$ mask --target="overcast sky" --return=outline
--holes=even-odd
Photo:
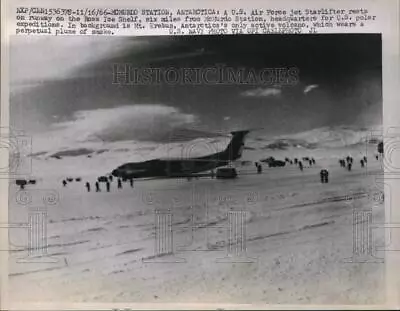
[[[139,119],[141,111],[137,106],[145,106],[146,116],[149,117],[149,107],[154,107],[154,115],[175,115],[173,120],[182,119],[176,116],[181,114],[184,126],[194,122],[199,127],[214,130],[237,127],[267,127],[271,133],[294,132],[324,126],[343,124],[353,124],[363,126],[379,123],[382,117],[381,82],[381,35],[357,34],[351,35],[327,34],[323,35],[254,35],[155,37],[120,38],[116,37],[13,37],[11,41],[11,117],[15,125],[31,130],[42,128],[55,123],[73,120],[80,111],[89,111],[113,109],[129,106],[135,106],[133,121]],[[223,64],[228,67],[258,70],[274,67],[296,67],[299,71],[299,82],[294,86],[279,87],[271,85],[170,85],[163,83],[159,85],[116,85],[112,83],[114,63],[129,63],[135,67],[160,67],[189,68],[212,67]]]

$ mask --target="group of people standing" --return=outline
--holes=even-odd
[[[105,183],[107,192],[110,192],[111,186],[112,181],[113,183],[113,176],[105,177],[106,176],[102,176],[98,178],[98,179],[95,183],[95,191],[97,192],[101,192],[101,188],[100,185],[101,183]],[[120,178],[118,178],[117,181],[117,189],[121,189],[123,188],[122,183],[124,181]],[[134,183],[133,178],[130,178],[129,180],[131,188],[135,187],[134,186]],[[86,187],[88,192],[90,192],[90,183],[88,182],[86,182]],[[123,180],[125,181],[127,181],[128,180]]]
[[[111,191],[111,183],[114,181],[113,176],[109,175],[111,176],[102,176],[98,177],[96,182],[94,184],[95,188],[95,192],[101,192],[101,183],[105,184],[106,188],[106,191],[109,192]],[[133,178],[123,180],[119,177],[117,180],[117,189],[122,189],[123,187],[123,182],[130,180],[129,181],[131,188],[135,187],[134,186],[134,182]],[[87,192],[91,192],[91,183],[87,181],[85,184],[85,189],[86,187]],[[62,181],[63,187],[66,187],[68,183],[65,179]]]
[[[339,159],[339,163],[341,167],[345,168],[349,171],[353,170],[352,169],[354,160],[353,157],[349,156],[347,156],[347,157],[343,159]],[[360,164],[363,169],[367,163],[367,158],[366,156],[362,156],[364,157],[360,160]]]
[[[304,168],[303,160],[305,162],[308,162],[309,166],[310,167],[316,164],[316,162],[314,158],[304,157],[300,160],[298,158],[294,158],[294,164],[298,165],[299,168],[302,172]],[[286,161],[290,161],[290,164],[292,161],[286,158]]]

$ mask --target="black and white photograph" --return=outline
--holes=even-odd
[[[383,125],[382,80],[382,34],[335,34],[282,35],[120,36],[10,36],[10,128],[26,138],[29,149],[19,160],[21,169],[9,181],[9,223],[18,225],[9,228],[9,301],[63,303],[220,303],[232,304],[353,305],[382,304],[385,300],[385,230],[373,226],[385,221],[384,199],[376,177],[382,174],[383,144],[379,134]]]

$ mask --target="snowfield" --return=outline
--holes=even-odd
[[[312,142],[307,137],[315,137],[315,133],[304,133],[289,137],[265,138],[257,136],[249,137],[242,159],[235,164],[240,176],[234,180],[220,180],[208,178],[135,181],[133,189],[128,183],[123,183],[123,189],[117,189],[115,180],[111,185],[111,192],[87,192],[83,184],[87,181],[93,183],[97,177],[107,173],[125,162],[173,154],[179,158],[181,143],[173,145],[144,144],[84,145],[93,152],[65,154],[59,159],[50,156],[61,150],[34,150],[39,153],[33,156],[33,176],[38,181],[36,185],[28,185],[25,189],[41,207],[41,189],[54,189],[59,196],[57,204],[47,206],[47,233],[48,253],[55,262],[49,263],[18,263],[18,259],[27,256],[28,237],[26,228],[10,229],[10,240],[13,246],[10,253],[9,304],[26,302],[159,303],[293,304],[381,304],[385,298],[385,265],[381,263],[349,263],[348,259],[353,256],[353,212],[371,211],[373,223],[382,223],[384,219],[384,205],[373,201],[370,194],[379,191],[375,182],[377,174],[381,173],[381,160],[375,160],[376,145],[362,143],[361,134],[343,130],[338,134],[321,136],[321,140]],[[313,156],[316,160],[316,165],[299,170],[297,166],[288,164],[281,168],[269,168],[264,164],[262,174],[257,174],[253,162],[272,155],[278,159]],[[10,183],[10,222],[27,222],[27,206],[18,203],[19,187]],[[374,230],[372,243],[375,257],[383,258],[385,254],[374,249],[384,242],[384,230]],[[350,172],[339,166],[338,159],[348,155],[354,156],[354,166]],[[155,210],[171,213],[172,229],[157,229],[170,220],[157,218]],[[172,245],[172,254],[162,256],[154,251],[163,243],[156,239],[156,234],[163,234],[164,252]],[[329,184],[321,184],[319,178],[321,168],[329,169]],[[65,189],[60,182],[67,177],[82,177],[82,181],[69,183]],[[361,168],[359,161],[365,154],[368,159],[367,168]],[[206,138],[218,144],[229,141]],[[270,143],[285,140],[278,148]],[[228,237],[243,236],[230,243]],[[315,144],[308,147],[298,141]],[[232,218],[235,211],[244,213]],[[69,149],[79,149],[80,145]]]

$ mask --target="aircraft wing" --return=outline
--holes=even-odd
[[[160,158],[159,160],[170,162],[216,162],[221,160],[215,159],[211,159],[191,158],[185,159],[177,158],[171,159],[173,158]]]
[[[207,177],[211,177],[211,174],[209,173],[195,173],[191,174],[180,174],[167,176],[151,177],[135,178],[134,181],[137,182],[143,181],[160,180],[172,179],[181,178],[196,178]]]

